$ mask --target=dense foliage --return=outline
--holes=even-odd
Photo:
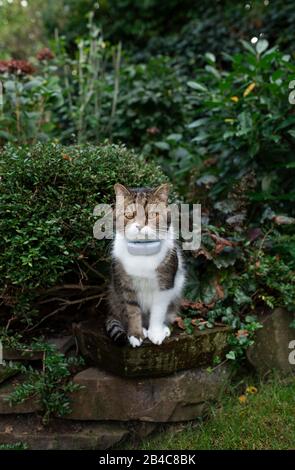
[[[203,218],[201,246],[188,261],[189,272],[186,296],[191,300],[184,303],[184,327],[190,331],[196,326],[201,329],[212,328],[217,321],[231,325],[235,331],[230,341],[232,348],[228,354],[229,359],[241,358],[245,350],[253,340],[253,334],[261,325],[256,321],[276,307],[282,307],[292,312],[294,308],[295,296],[294,272],[295,266],[295,241],[293,224],[295,219],[281,215],[276,215],[267,206],[260,220],[251,218],[251,202],[247,194],[256,184],[251,173],[243,177],[235,185],[228,198],[218,202]]]
[[[131,185],[156,184],[168,176],[184,202],[202,202],[203,232],[201,248],[188,256],[189,276],[186,295],[189,300],[182,312],[186,329],[212,327],[217,321],[229,324],[236,330],[232,337],[229,358],[239,357],[252,340],[253,333],[258,326],[256,315],[266,313],[276,306],[283,306],[291,310],[295,300],[294,289],[295,250],[294,229],[294,104],[295,74],[293,36],[295,15],[292,1],[215,2],[159,1],[106,0],[102,1],[63,0],[40,2],[36,0],[22,10],[16,4],[10,9],[6,1],[0,19],[0,79],[0,145],[9,144],[0,152],[0,197],[1,209],[0,232],[0,265],[3,324],[30,329],[39,326],[41,320],[101,298],[105,290],[106,256],[104,243],[97,244],[91,235],[94,219],[92,213],[95,203],[112,201],[112,185],[118,180]],[[33,22],[34,44],[30,43],[28,30]],[[13,23],[10,44],[8,23]],[[27,26],[20,32],[22,21]],[[127,151],[122,144],[136,151]],[[24,38],[16,43],[15,37]]]
[[[232,56],[228,54],[225,58],[231,63],[227,71],[220,70],[216,64],[215,55],[207,54],[208,65],[197,74],[198,80],[187,83],[194,91],[196,105],[195,120],[188,125],[195,135],[192,140],[196,145],[196,151],[207,158],[213,156],[216,160],[211,162],[204,175],[213,175],[217,178],[210,193],[215,200],[232,188],[234,182],[247,172],[254,171],[257,179],[257,191],[251,195],[256,201],[269,202],[279,205],[281,201],[291,202],[295,199],[294,176],[295,178],[293,155],[295,142],[294,131],[295,118],[293,104],[288,100],[290,96],[289,86],[295,76],[295,68],[290,56],[279,52],[276,47],[269,49],[267,40],[259,40],[255,48],[244,42],[245,51]],[[289,208],[294,209],[290,203]]]
[[[23,147],[7,146],[0,152],[0,173],[1,177],[0,196],[1,215],[0,220],[0,269],[2,312],[5,305],[8,309],[7,314],[15,321],[21,320],[27,324],[31,324],[33,316],[38,313],[40,305],[37,301],[40,296],[48,308],[50,298],[62,297],[55,308],[63,310],[70,305],[68,298],[85,301],[84,297],[99,298],[106,271],[103,261],[106,257],[106,242],[94,240],[93,227],[95,220],[93,210],[98,203],[111,203],[114,197],[113,186],[119,180],[131,186],[145,185],[155,185],[163,181],[164,177],[160,169],[152,163],[146,164],[144,160],[125,148],[113,145],[99,147],[89,146],[80,146],[65,147],[54,143]],[[61,288],[65,284],[70,285],[69,291],[64,292]]]

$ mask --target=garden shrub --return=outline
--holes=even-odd
[[[46,141],[57,127],[56,119],[54,113],[54,108],[61,105],[63,101],[63,96],[55,66],[44,70],[40,60],[38,68],[25,60],[6,60],[0,62],[0,95],[2,99],[0,106],[0,145],[6,142],[29,143],[41,140]]]
[[[196,80],[188,80],[188,86],[192,91],[188,99],[192,105],[191,122],[181,133],[177,143],[169,141],[169,136],[161,139],[161,146],[155,141],[156,153],[161,147],[161,158],[173,162],[175,166],[174,177],[179,186],[182,176],[187,184],[191,181],[191,187],[194,197],[208,197],[215,202],[226,196],[237,180],[250,171],[255,173],[258,184],[251,198],[260,203],[270,203],[281,210],[293,210],[294,192],[294,163],[293,159],[295,118],[294,113],[294,105],[289,100],[294,92],[291,86],[295,77],[295,68],[290,56],[279,51],[276,47],[269,49],[267,40],[262,39],[254,47],[248,43],[243,43],[245,50],[233,55],[225,55],[229,65],[227,69],[221,68],[213,54],[206,53],[207,65],[196,72]],[[175,159],[177,149],[185,146],[187,150],[183,158]]]
[[[294,105],[288,101],[290,93],[290,84],[295,77],[295,67],[289,55],[284,55],[276,47],[269,49],[267,40],[259,40],[254,48],[245,42],[246,51],[232,56],[227,56],[231,63],[230,71],[219,70],[215,63],[215,57],[208,54],[208,64],[203,71],[199,71],[197,81],[192,81],[187,84],[194,90],[198,106],[194,121],[189,125],[195,135],[193,140],[206,157],[213,157],[217,160],[206,171],[206,175],[214,175],[217,179],[212,187],[211,194],[213,198],[218,199],[222,193],[230,190],[237,179],[247,172],[254,170],[258,183],[257,191],[252,195],[257,201],[277,203],[283,201],[290,202],[295,200],[293,159],[295,126]]]
[[[93,234],[94,217],[93,210],[98,203],[111,203],[114,197],[113,186],[118,180],[130,186],[156,185],[166,180],[160,169],[154,163],[146,163],[144,159],[123,147],[118,145],[64,147],[55,143],[39,144],[32,146],[14,146],[9,144],[0,151],[0,280],[2,311],[1,320],[3,325],[8,313],[14,321],[21,320],[31,325],[34,317],[38,313],[41,307],[38,302],[42,297],[42,306],[47,308],[47,313],[54,309],[49,299],[62,297],[60,306],[66,308],[69,296],[75,294],[74,299],[78,300],[84,296],[94,296],[100,292],[99,286],[104,282],[106,271],[105,262],[108,258],[106,242],[94,239]],[[62,291],[61,285],[76,285],[76,290]]]
[[[220,322],[230,325],[235,330],[230,340],[231,349],[228,359],[242,358],[246,349],[253,341],[253,332],[261,326],[257,320],[268,314],[277,306],[293,312],[295,301],[295,284],[294,280],[295,252],[294,234],[295,218],[276,215],[266,210],[260,221],[251,218],[251,202],[247,194],[253,185],[253,177],[250,172],[236,184],[226,200],[220,201],[218,207],[206,212],[206,206],[202,206],[204,215],[202,226],[202,239],[200,248],[189,256],[187,262],[188,273],[186,287],[186,297],[192,301],[185,304],[187,308],[183,313],[185,326],[190,332],[196,327],[200,329],[211,328]]]
[[[120,89],[116,114],[114,120],[112,138],[125,142],[130,145],[141,148],[155,140],[159,140],[159,136],[165,135],[183,125],[187,117],[189,103],[186,99],[187,91],[185,84],[171,64],[168,57],[151,58],[147,63],[131,64],[127,59],[122,65],[120,79]],[[152,154],[152,148],[146,147],[144,151]]]
[[[57,0],[53,2],[43,2],[42,14],[49,35],[53,36],[55,29],[62,31],[66,38],[68,48],[74,50],[75,38],[84,35],[87,30],[87,15],[90,11],[94,12],[95,24],[101,26],[106,39],[113,42],[122,41],[125,48],[133,53],[133,62],[142,61],[158,54],[169,56],[175,59],[175,62],[190,70],[196,65],[202,63],[204,53],[209,50],[217,55],[222,51],[231,53],[239,51],[239,39],[250,40],[252,36],[262,35],[273,43],[274,39],[283,49],[292,51],[293,43],[294,8],[293,0],[279,0],[266,2],[259,0],[254,0],[250,2],[238,2],[234,0],[227,0],[212,2],[195,2],[172,0],[160,3],[156,0],[107,0],[98,3],[91,0]],[[63,15],[58,14],[62,11]]]

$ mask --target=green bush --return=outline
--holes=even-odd
[[[63,310],[70,306],[69,297],[76,300],[74,306],[86,301],[83,297],[92,297],[101,293],[100,286],[104,280],[108,256],[106,252],[106,242],[94,239],[93,234],[94,217],[93,210],[98,203],[110,203],[113,199],[113,184],[120,180],[129,186],[155,185],[165,180],[161,170],[154,164],[148,164],[140,157],[122,147],[114,145],[96,147],[92,146],[78,146],[66,147],[52,143],[20,147],[8,145],[0,152],[0,284],[2,307],[2,324],[7,312],[14,315],[14,320],[19,319],[31,324],[34,315],[40,311],[40,298],[47,314],[54,310],[52,305]],[[63,285],[70,286],[69,291],[60,289]]]
[[[206,55],[208,63],[204,69],[199,70],[196,81],[189,81],[188,85],[193,90],[191,98],[195,103],[195,116],[189,127],[193,135],[192,143],[205,162],[205,166],[202,175],[212,180],[211,197],[215,200],[230,191],[235,181],[251,171],[255,172],[258,184],[256,192],[251,195],[257,201],[271,203],[282,210],[281,201],[291,210],[295,196],[294,189],[294,127],[295,123],[294,104],[289,103],[290,85],[295,77],[295,67],[289,55],[284,55],[275,47],[269,49],[267,40],[259,40],[255,47],[244,42],[245,51],[231,56],[226,56],[230,63],[230,70],[222,70],[216,65],[215,56],[211,54]]]
[[[55,75],[59,77],[63,92],[63,102],[59,105],[54,107],[54,113],[59,124],[59,128],[56,135],[60,142],[67,143],[77,142],[79,144],[87,142],[99,143],[112,135],[112,127],[116,112],[119,89],[121,54],[121,44],[113,46],[103,40],[100,28],[96,27],[93,22],[93,17],[91,13],[88,17],[88,31],[84,36],[75,38],[75,47],[70,55],[68,51],[65,37],[57,37],[53,44],[55,56],[52,63],[56,68]]]
[[[0,106],[0,145],[6,142],[11,142],[24,143],[48,140],[56,128],[57,124],[53,111],[55,106],[61,106],[63,101],[63,97],[58,75],[56,73],[56,68],[51,66],[38,66],[39,71],[29,62],[22,60],[9,60],[7,61],[0,61],[0,94],[3,100]]]
[[[293,312],[295,300],[295,288],[294,277],[295,257],[294,230],[295,218],[277,215],[267,209],[260,221],[251,218],[252,206],[248,196],[249,189],[253,187],[253,177],[250,173],[237,182],[226,200],[221,201],[208,211],[206,204],[202,205],[203,214],[201,247],[187,259],[187,269],[188,273],[185,294],[192,302],[187,304],[188,311],[184,312],[184,326],[191,332],[196,326],[200,329],[211,328],[220,321],[230,325],[235,331],[230,341],[231,349],[228,359],[242,358],[245,350],[253,340],[253,332],[261,326],[256,320],[278,306]]]
[[[160,136],[177,130],[179,125],[183,125],[185,121],[189,104],[186,98],[187,90],[184,82],[179,78],[176,70],[172,68],[170,58],[163,57],[151,58],[147,63],[133,65],[126,60],[122,65],[120,77],[120,89],[116,114],[114,118],[112,137],[140,148],[144,145],[149,145]],[[145,147],[145,152],[150,153],[150,147]]]

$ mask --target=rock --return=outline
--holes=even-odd
[[[32,350],[28,348],[27,350],[23,350],[7,348],[3,347],[3,359],[7,361],[11,360],[16,361],[38,361],[43,360],[44,355],[44,351],[40,350]],[[75,344],[74,337],[70,335],[66,336],[52,337],[45,339],[48,343],[56,347],[56,350],[61,353],[66,354],[73,345]]]
[[[247,357],[249,361],[259,373],[264,374],[271,370],[275,369],[284,374],[295,372],[295,365],[291,365],[289,362],[289,355],[292,350],[289,347],[290,342],[295,339],[295,329],[289,327],[290,323],[294,320],[294,315],[287,311],[281,308],[277,308],[269,315],[265,317],[259,318],[264,327],[256,331],[254,344],[248,348]]]
[[[18,372],[17,370],[13,368],[8,365],[0,365],[0,384],[7,380],[9,378],[17,374]]]
[[[165,340],[161,346],[156,346],[146,339],[140,348],[133,348],[129,345],[119,347],[112,340],[107,337],[103,326],[93,322],[84,322],[74,326],[74,331],[81,354],[92,364],[116,374],[127,377],[133,377],[164,376],[182,370],[211,365],[215,356],[224,357],[228,347],[227,341],[228,335],[231,330],[228,326],[209,329],[202,331],[196,330],[192,335],[175,327],[171,336]]]
[[[31,349],[23,350],[8,348],[4,347],[3,350],[3,359],[6,361],[11,361],[9,360],[21,362],[26,361],[40,361],[43,359],[44,353],[43,351],[32,351]]]
[[[75,341],[73,336],[69,335],[65,336],[50,338],[46,341],[51,345],[55,346],[57,351],[63,354],[65,354],[75,345]]]
[[[153,422],[141,421],[137,421],[135,422],[129,423],[130,434],[132,438],[137,439],[135,440],[139,441],[151,435],[159,427],[158,423]]]
[[[228,370],[223,366],[219,366],[210,373],[200,368],[182,371],[166,377],[147,378],[139,379],[122,378],[96,368],[89,368],[77,374],[74,378],[74,382],[84,387],[71,395],[71,407],[72,411],[68,418],[83,420],[111,420],[122,421],[135,420],[153,422],[169,422],[191,420],[203,415],[207,408],[208,401],[217,399],[222,388],[228,376]]]
[[[8,400],[9,395],[11,394],[14,389],[15,385],[21,381],[21,377],[18,381],[14,380],[7,383],[2,384],[0,387],[0,414],[23,413],[31,413],[39,411],[41,407],[36,398],[30,398],[26,400],[22,403],[11,405]]]
[[[0,444],[9,444],[22,443],[26,445],[28,449],[33,450],[103,450],[108,448],[119,442],[128,435],[129,431],[117,423],[108,423],[104,424],[98,423],[83,423],[78,426],[69,422],[64,422],[64,420],[59,420],[48,427],[43,428],[37,425],[37,421],[35,418],[29,419],[19,418],[13,417],[13,419],[1,420],[0,427]]]

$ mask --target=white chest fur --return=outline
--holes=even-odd
[[[131,277],[133,286],[137,294],[138,301],[143,311],[147,313],[159,307],[162,310],[166,310],[170,302],[175,298],[180,295],[184,282],[184,274],[181,265],[181,259],[179,259],[179,268],[175,278],[174,287],[166,291],[160,290],[158,282],[157,269],[164,259],[168,251],[173,248],[173,240],[166,240],[162,242],[162,247],[160,252],[154,255],[148,256],[138,256],[132,255],[128,252],[126,240],[122,235],[117,234],[115,240],[113,248],[113,256],[120,260],[127,274]]]
[[[132,276],[132,280],[133,286],[137,294],[137,299],[140,306],[143,312],[148,313],[151,309],[153,305],[156,296],[159,291],[159,288],[157,279],[148,278]]]

